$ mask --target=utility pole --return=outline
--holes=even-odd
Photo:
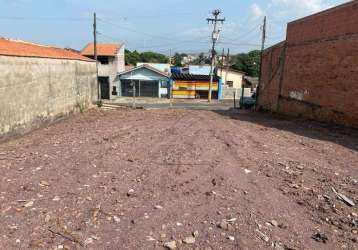
[[[259,81],[258,84],[256,94],[256,104],[257,104],[261,86],[262,72],[263,63],[262,62],[263,58],[263,54],[265,46],[266,36],[266,31],[267,19],[265,15],[262,28],[262,42],[261,46],[260,61]]]
[[[214,73],[216,57],[216,53],[215,48],[217,42],[219,38],[220,29],[219,31],[217,28],[217,26],[220,21],[223,24],[226,19],[219,19],[218,16],[220,15],[221,11],[219,10],[214,10],[212,13],[214,17],[215,18],[207,18],[208,23],[210,23],[214,24],[214,26],[212,34],[212,40],[211,59],[210,78],[209,88],[208,101],[209,102],[211,102],[212,96],[212,89]]]
[[[222,51],[221,64],[221,72],[220,75],[222,79],[223,73],[223,69],[225,65],[224,58],[225,60],[225,50],[224,47]]]
[[[93,28],[94,46],[94,58],[96,62],[96,73],[97,87],[98,101],[102,100],[101,99],[101,95],[100,84],[98,78],[98,65],[97,48],[97,26],[96,13],[94,13]]]
[[[226,70],[225,81],[227,81],[228,77],[228,73],[230,65],[230,49],[228,48],[226,60]]]

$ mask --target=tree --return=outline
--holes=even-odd
[[[206,64],[210,64],[211,62],[210,58],[206,57],[204,53],[200,53],[198,57],[197,59],[196,57],[195,61],[194,59],[192,63],[195,64],[201,65]]]
[[[241,53],[234,56],[233,60],[234,64],[231,67],[231,68],[245,72],[250,76],[254,77],[258,77],[259,76],[260,66],[260,52],[259,50],[255,50],[247,53]]]
[[[152,63],[167,63],[168,61],[168,57],[162,54],[154,52],[146,52],[140,53],[136,51],[136,50],[132,52],[129,50],[125,50],[125,61],[126,65],[135,65],[139,62]]]
[[[175,54],[173,58],[174,67],[175,66],[180,67],[182,66],[182,62],[183,58],[182,54],[176,53]]]

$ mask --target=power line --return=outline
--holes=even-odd
[[[190,43],[195,44],[208,44],[209,42],[210,41],[206,42],[200,41],[196,41],[192,40],[194,41],[186,41],[174,43],[159,44],[155,45],[145,46],[133,46],[133,49],[155,49],[159,48],[168,47],[175,45],[182,44],[186,44]],[[97,34],[103,37],[105,37],[113,41],[117,41],[123,40],[97,31]],[[130,48],[129,46],[128,48]]]
[[[11,16],[0,16],[0,19],[3,20],[9,20],[28,21],[77,21],[90,21],[93,19],[89,18],[70,17],[66,18],[48,17],[29,17]]]

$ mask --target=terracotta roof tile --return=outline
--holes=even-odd
[[[123,45],[117,44],[97,44],[97,55],[100,56],[115,56],[119,50],[122,46]],[[85,56],[94,56],[94,45],[93,43],[90,43],[82,50],[81,54]]]
[[[0,55],[12,56],[31,57],[49,58],[60,59],[80,60],[85,61],[94,61],[82,55],[71,50],[59,48],[36,44],[28,42],[17,40],[13,40],[4,38],[0,38]]]

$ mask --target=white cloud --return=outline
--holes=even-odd
[[[293,10],[300,13],[301,14],[309,14],[313,13],[318,12],[329,7],[330,7],[330,5],[327,0],[272,0],[272,5],[276,6],[274,7],[279,7],[287,9],[288,11]]]
[[[251,11],[254,16],[255,17],[259,17],[263,16],[264,13],[260,6],[256,3],[255,3],[251,5]]]

